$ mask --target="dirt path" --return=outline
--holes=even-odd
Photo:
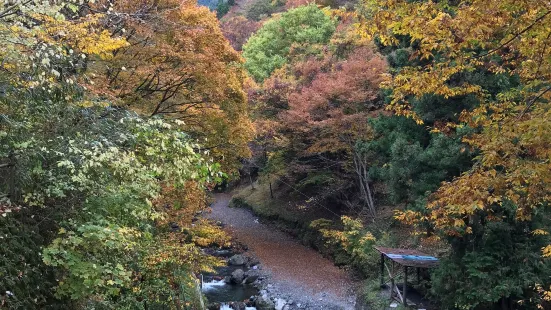
[[[216,201],[212,206],[212,212],[209,217],[224,223],[231,234],[241,242],[247,245],[250,251],[260,259],[262,265],[271,277],[271,282],[275,290],[290,297],[297,303],[303,303],[309,309],[354,309],[354,298],[351,294],[354,284],[346,272],[333,265],[333,263],[314,250],[304,246],[290,236],[268,225],[258,222],[257,218],[248,210],[228,207],[231,196],[227,194],[215,194]]]

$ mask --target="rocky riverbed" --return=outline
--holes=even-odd
[[[230,307],[234,309],[248,309],[244,307],[254,307],[261,310],[325,309],[330,310],[347,310],[354,309],[354,283],[347,272],[333,265],[333,263],[314,250],[304,246],[290,236],[269,225],[262,223],[248,210],[228,207],[231,196],[227,194],[215,194],[216,201],[212,206],[212,213],[208,215],[210,219],[221,222],[227,231],[242,244],[246,245],[243,253],[227,252],[228,267],[205,282],[207,286],[244,286],[237,291],[243,291],[253,286],[257,291],[255,295],[247,296],[236,296],[235,302]],[[229,308],[229,304],[215,304],[211,305],[211,309],[216,309],[220,306]],[[254,291],[248,291],[244,294],[254,293]]]

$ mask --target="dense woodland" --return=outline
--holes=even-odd
[[[234,206],[248,207],[260,217],[269,219],[336,262],[353,269],[365,280],[358,292],[370,309],[382,309],[377,294],[379,256],[373,245],[420,249],[442,260],[421,290],[441,309],[542,309],[551,307],[551,212],[551,2],[542,0],[403,1],[395,0],[323,1],[283,0],[223,0],[198,3],[194,0],[13,0],[0,2],[0,309],[204,309],[197,276],[223,263],[200,248],[229,246],[230,238],[220,227],[198,215],[208,210],[211,190],[234,190]]]

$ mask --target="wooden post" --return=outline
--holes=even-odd
[[[404,275],[403,292],[403,303],[407,308],[407,285],[408,267],[406,266],[404,266]]]
[[[394,269],[395,271],[394,265],[394,261],[392,261],[392,267],[390,276],[391,282],[391,287],[390,298],[392,301],[394,292],[395,286],[395,281],[394,276],[395,274]]]
[[[272,200],[274,197],[272,189],[271,177],[270,175],[269,186],[271,198]]]
[[[383,287],[384,285],[384,254],[381,253],[381,257],[380,270],[381,273],[380,278],[380,286]]]

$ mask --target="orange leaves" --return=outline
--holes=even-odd
[[[155,208],[164,215],[162,219],[158,220],[160,225],[167,225],[170,223],[175,223],[182,227],[186,227],[190,225],[195,215],[203,210],[207,209],[207,198],[204,190],[196,181],[188,181],[184,184],[183,188],[175,187],[165,184],[162,187],[161,195],[154,202]]]
[[[405,223],[434,228],[438,231],[457,236],[471,233],[474,226],[489,221],[502,221],[504,214],[514,214],[516,221],[531,221],[540,208],[547,206],[551,199],[551,108],[551,50],[547,46],[551,37],[551,8],[547,1],[477,0],[455,6],[445,2],[428,1],[416,2],[385,0],[363,0],[366,19],[357,26],[360,33],[368,37],[378,37],[383,45],[396,45],[404,36],[413,42],[413,57],[424,61],[402,68],[389,80],[382,85],[393,90],[392,101],[389,108],[397,114],[414,118],[418,123],[422,123],[407,99],[433,93],[447,99],[469,95],[476,96],[480,103],[479,107],[462,113],[460,121],[479,131],[465,137],[463,142],[479,152],[473,168],[450,182],[445,183],[428,199],[427,214],[399,213],[396,217]],[[489,72],[509,78],[513,75],[521,80],[518,87],[513,85],[495,96],[490,96],[482,87],[464,82],[459,76],[472,72]],[[550,247],[544,249],[544,256],[551,256]],[[443,129],[440,124],[435,131]],[[543,232],[536,230],[534,236]]]
[[[279,118],[286,129],[312,136],[312,143],[305,152],[312,153],[335,152],[349,149],[361,135],[369,134],[364,121],[369,111],[378,109],[378,86],[383,79],[386,68],[386,62],[369,47],[364,46],[355,48],[346,61],[331,61],[331,55],[323,60],[309,60],[295,66],[296,73],[302,80],[298,83],[303,86],[288,95],[289,109],[279,114]]]
[[[408,225],[413,225],[418,222],[419,219],[423,219],[427,220],[418,212],[417,212],[410,210],[400,211],[396,210],[394,218]]]
[[[91,63],[88,69],[96,75],[90,88],[99,94],[117,99],[119,103],[147,115],[160,115],[183,120],[183,129],[201,140],[202,144],[211,150],[212,157],[221,162],[226,172],[235,172],[239,164],[239,158],[250,156],[247,144],[255,132],[249,119],[246,94],[243,90],[245,74],[241,66],[242,59],[223,36],[216,18],[207,8],[198,6],[194,0],[184,1],[171,0],[155,1],[117,1],[111,10],[106,10],[109,0],[94,3],[93,8],[104,13],[104,22],[115,22],[110,27],[122,31],[130,44],[120,49],[113,58]]]
[[[431,198],[428,207],[430,214],[430,221],[437,229],[457,231],[455,228],[462,226],[460,222],[483,211],[489,221],[501,221],[500,217],[491,215],[499,210],[493,208],[504,208],[504,203],[512,203],[515,207],[516,220],[521,221],[530,221],[535,210],[543,206],[550,201],[551,193],[551,165],[550,160],[551,138],[547,133],[551,129],[551,125],[548,120],[551,113],[545,105],[534,106],[534,113],[527,114],[523,119],[518,119],[517,114],[507,109],[502,111],[499,123],[489,122],[480,134],[473,135],[465,141],[480,150],[478,164],[470,171],[462,175],[451,182],[443,183],[439,189]],[[406,223],[416,223],[409,218],[400,218]],[[418,216],[417,222],[424,221]]]
[[[175,269],[180,268],[179,266],[186,266],[191,273],[198,273],[204,271],[211,272],[215,266],[219,266],[223,263],[217,258],[203,254],[199,248],[192,244],[183,243],[176,235],[170,234],[163,238],[159,236],[157,251],[152,251],[145,259],[144,263],[148,270],[153,275],[158,276],[166,280],[172,279]]]
[[[230,42],[230,43],[234,49],[239,51],[246,42],[249,37],[256,31],[260,28],[261,23],[251,20],[249,20],[242,15],[233,16],[228,19],[225,18],[221,23],[222,30],[225,36]]]

